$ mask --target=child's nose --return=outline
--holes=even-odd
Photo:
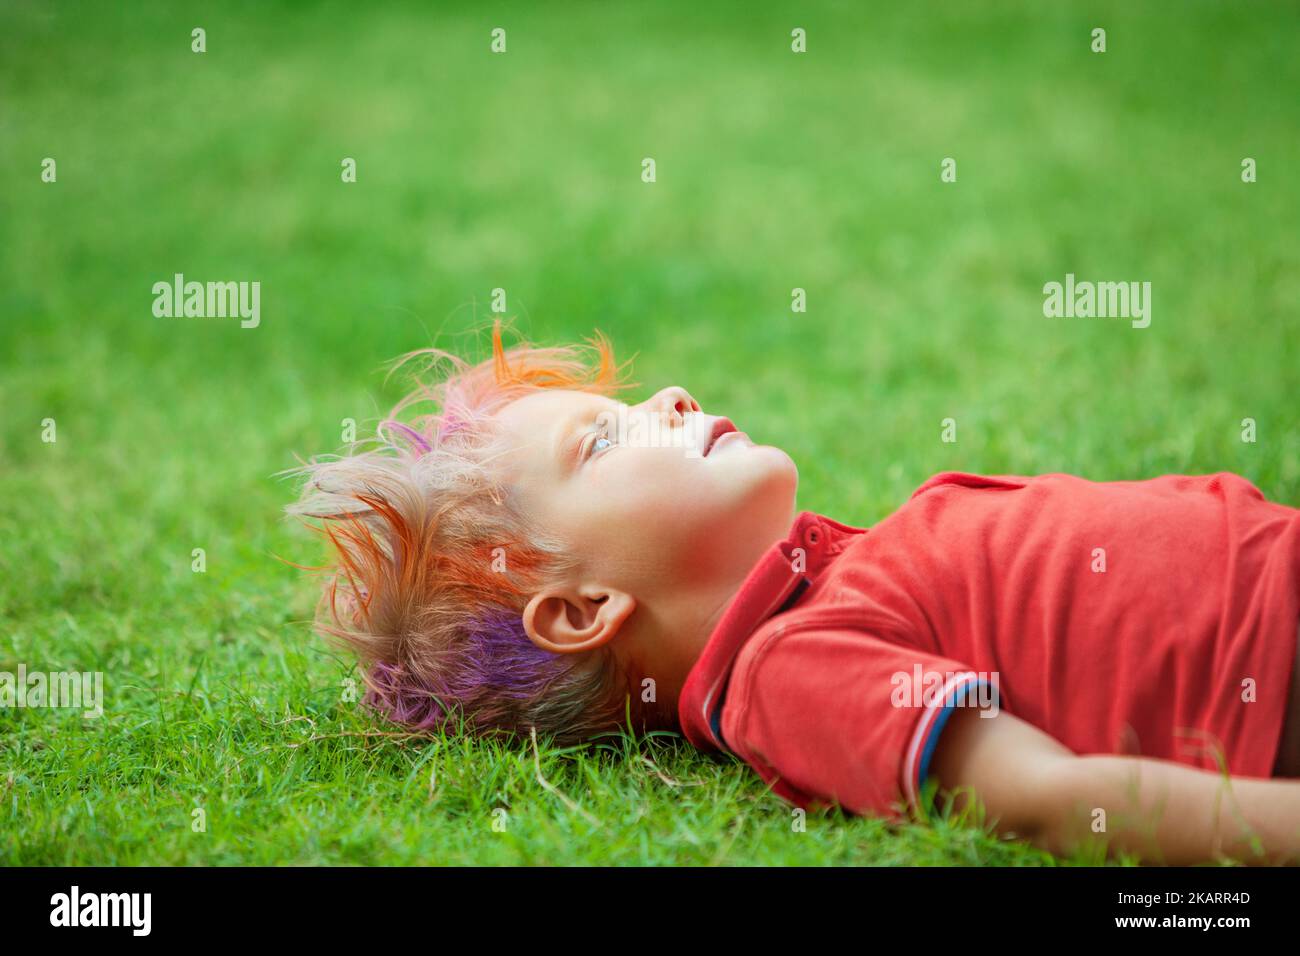
[[[689,413],[701,411],[701,406],[694,399],[687,390],[679,386],[669,386],[659,391],[651,400],[652,405],[666,412],[674,412],[683,419]]]

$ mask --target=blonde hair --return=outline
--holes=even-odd
[[[505,350],[499,320],[492,329],[492,357],[474,366],[439,348],[404,355],[398,366],[422,357],[433,380],[416,375],[416,386],[378,426],[371,448],[311,461],[293,472],[306,476],[299,500],[286,510],[314,520],[331,547],[316,621],[317,629],[361,658],[368,687],[367,701],[400,725],[433,731],[457,714],[476,735],[495,732],[552,734],[560,743],[575,742],[618,727],[628,707],[626,679],[608,647],[585,654],[556,654],[535,646],[522,628],[521,611],[537,588],[573,566],[572,557],[519,513],[491,465],[502,449],[492,416],[509,402],[540,389],[561,388],[608,394],[623,387],[610,343],[599,332],[584,346],[539,348],[523,343]],[[411,416],[406,413],[426,404],[433,408]]]

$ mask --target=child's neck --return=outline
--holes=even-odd
[[[639,706],[647,729],[679,730],[678,703],[686,679],[747,576],[743,575],[736,579],[664,597],[650,606],[640,605],[622,648],[622,665],[627,675],[634,708]],[[654,700],[646,700],[652,689]]]

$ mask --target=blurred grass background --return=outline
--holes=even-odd
[[[517,330],[540,343],[571,341],[604,329],[648,389],[676,382],[799,462],[802,506],[860,525],[878,521],[934,471],[1070,472],[1101,480],[1232,469],[1280,501],[1300,505],[1298,314],[1300,290],[1297,3],[806,3],[790,9],[752,4],[297,4],[1,2],[0,24],[0,669],[104,670],[108,715],[97,722],[55,710],[0,710],[0,863],[539,862],[1051,863],[955,823],[890,831],[877,822],[821,814],[792,834],[789,809],[741,766],[702,758],[672,741],[621,742],[594,753],[500,748],[447,738],[422,747],[367,734],[383,728],[338,698],[349,667],[308,634],[315,585],[275,556],[313,564],[319,546],[279,514],[293,489],[272,476],[302,456],[338,449],[343,418],[370,427],[401,393],[380,371],[396,354],[429,344],[473,350],[492,288],[505,287]],[[263,323],[153,317],[151,285],[180,271],[189,279],[261,281]],[[1105,319],[1044,319],[1042,285],[1065,277],[1153,282],[1152,326]],[[537,770],[584,808],[577,813],[538,784]],[[791,28],[807,29],[808,53],[790,53]],[[489,52],[492,28],[507,29],[508,53]],[[791,288],[807,289],[808,313],[791,313]],[[942,158],[958,160],[958,182],[940,183]],[[358,182],[340,182],[341,158],[357,159]],[[1258,161],[1259,182],[1241,183],[1242,158]],[[1089,51],[1095,26],[1108,30],[1106,54]],[[207,574],[190,572],[194,547],[207,549]],[[57,160],[57,184],[40,181],[42,158]],[[207,53],[190,52],[192,28],[207,30]],[[1258,442],[1239,440],[1244,417],[1258,420]],[[57,420],[57,444],[40,441],[42,419]],[[490,829],[495,807],[510,809],[506,833]],[[656,159],[658,182],[641,182],[642,158]],[[958,421],[958,442],[939,441],[946,417]],[[192,832],[194,808],[206,810],[207,832]]]

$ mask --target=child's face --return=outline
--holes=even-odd
[[[794,517],[797,471],[791,458],[779,448],[755,444],[724,417],[705,414],[686,390],[670,386],[636,406],[581,391],[543,390],[514,401],[497,414],[509,444],[507,468],[515,495],[536,527],[573,549],[589,580],[629,592],[642,604],[670,591],[703,591],[723,580],[737,581],[772,543],[785,536]]]

